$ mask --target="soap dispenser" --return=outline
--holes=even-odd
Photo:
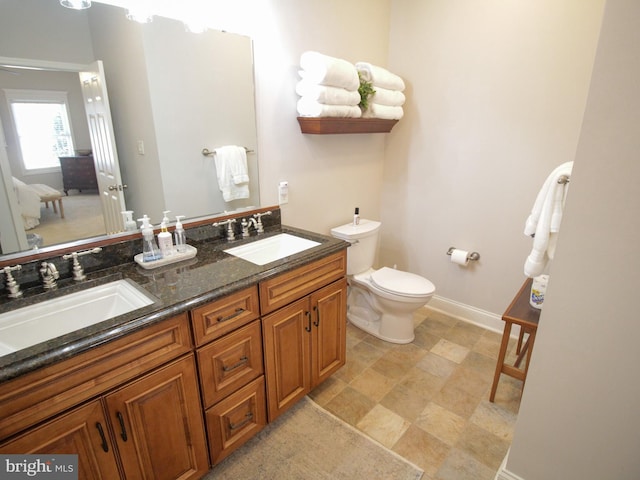
[[[176,224],[174,234],[176,251],[179,253],[184,253],[186,250],[186,237],[184,229],[182,224],[180,220],[186,216],[182,215],[177,215],[176,218]]]
[[[149,217],[145,214],[142,219],[138,219],[139,222],[142,222],[141,229],[143,240],[143,262],[148,262],[158,260],[162,258],[162,254],[159,249],[156,243],[154,234],[153,227],[149,222]]]
[[[132,218],[133,214],[133,211],[122,211],[121,213],[123,217],[123,219],[124,227],[125,231],[136,231],[137,229],[137,225],[135,221],[134,222]]]
[[[160,227],[161,231],[158,235],[158,246],[164,258],[173,254],[173,245],[172,238],[171,234],[167,231],[167,225],[169,221],[167,214],[171,211],[163,211],[163,218]]]

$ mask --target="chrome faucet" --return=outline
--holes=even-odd
[[[252,225],[257,231],[258,229],[258,221],[254,218],[243,218],[241,222],[242,230],[242,236],[245,237],[251,236],[249,231]]]
[[[258,233],[264,233],[264,228],[261,219],[262,216],[270,215],[272,214],[271,210],[266,212],[253,214],[253,216],[256,220],[255,226]]]
[[[220,226],[227,225],[227,241],[231,241],[235,240],[235,234],[233,226],[236,222],[236,218],[232,218],[227,220],[213,223],[213,226],[216,227]]]
[[[103,250],[99,247],[78,252],[73,252],[70,254],[65,254],[62,258],[66,260],[73,259],[73,266],[72,268],[74,281],[82,281],[86,279],[86,275],[84,273],[83,268],[78,259],[78,257],[89,254],[93,254],[98,253]]]
[[[21,290],[20,292],[20,286],[15,280],[11,272],[21,270],[21,265],[16,265],[14,266],[7,266],[2,269],[2,272],[4,272],[6,279],[6,287],[9,292],[8,297],[11,298],[18,298],[23,295]]]
[[[52,289],[57,287],[56,281],[59,277],[59,274],[54,264],[49,262],[43,262],[39,271],[41,275],[43,283],[43,287],[46,289]]]

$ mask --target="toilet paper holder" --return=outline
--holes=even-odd
[[[471,252],[467,255],[467,259],[471,261],[476,261],[480,259],[480,254],[477,252]],[[451,255],[456,248],[457,247],[450,247],[447,252],[447,255]]]

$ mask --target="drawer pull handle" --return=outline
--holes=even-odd
[[[305,328],[305,329],[307,332],[311,332],[311,326],[312,322],[311,318],[311,314],[309,311],[305,311],[305,315],[307,316],[308,320],[308,324]]]
[[[102,427],[100,423],[98,422],[97,421],[96,426],[101,438],[101,446],[104,452],[108,452],[109,450],[105,435]]]
[[[243,308],[237,308],[234,313],[225,317],[218,317],[217,320],[219,322],[224,322],[232,319],[238,316],[244,312],[246,310]]]
[[[314,324],[315,327],[319,327],[320,319],[320,313],[319,309],[315,306],[314,305],[313,309],[316,314],[316,319],[313,324]]]
[[[229,429],[231,430],[235,430],[240,428],[252,421],[253,417],[253,412],[249,412],[245,415],[245,419],[241,422],[237,424],[232,424],[230,420],[229,423]]]
[[[117,412],[116,415],[118,419],[121,428],[121,432],[120,435],[123,441],[126,442],[128,437],[127,438],[127,434],[122,414],[119,412]]]
[[[244,356],[240,358],[238,362],[230,366],[223,365],[222,369],[224,372],[228,372],[234,370],[239,367],[248,362],[248,357]]]

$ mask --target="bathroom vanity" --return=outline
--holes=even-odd
[[[0,453],[78,453],[81,478],[199,478],[281,414],[345,363],[346,335],[346,241],[278,225],[268,228],[260,238],[284,232],[316,241],[318,246],[264,265],[258,265],[223,252],[232,244],[224,240],[186,236],[199,251],[195,259],[149,271],[131,262],[91,273],[89,281],[104,281],[112,277],[132,280],[156,299],[153,304],[0,358]],[[233,245],[256,241],[255,236],[232,243]],[[0,311],[10,308],[3,302]]]

